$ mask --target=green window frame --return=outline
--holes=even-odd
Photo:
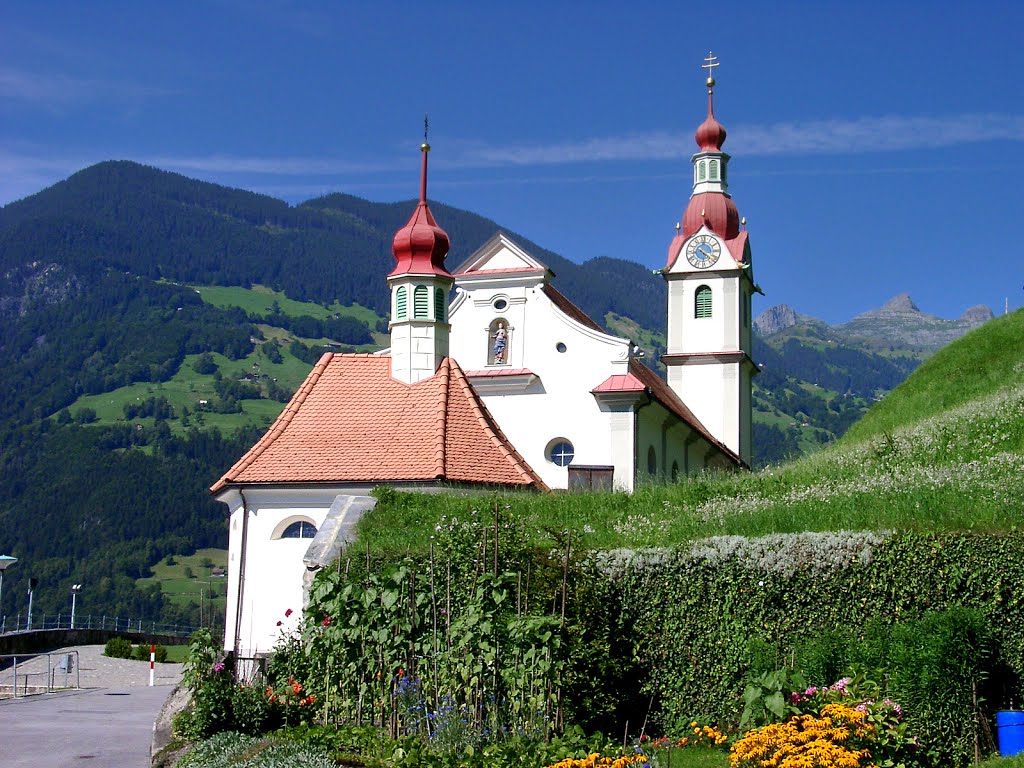
[[[695,306],[694,317],[698,319],[712,318],[712,291],[710,287],[706,285],[698,286],[695,296]]]
[[[413,312],[414,319],[428,319],[429,315],[428,310],[428,306],[429,296],[427,286],[423,285],[418,285],[414,287],[413,302]]]
[[[397,288],[395,298],[395,320],[403,320],[406,318],[407,308],[407,290],[405,286],[401,286]]]
[[[709,178],[712,180],[718,180],[718,160],[711,160],[709,164]]]
[[[443,323],[446,319],[446,308],[445,293],[442,288],[435,288],[435,304],[434,308],[435,312],[435,320]]]
[[[705,180],[706,176],[706,165],[705,161],[701,161],[698,166],[698,180],[701,181]]]

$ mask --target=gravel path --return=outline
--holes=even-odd
[[[125,688],[149,685],[149,661],[142,661],[110,658],[103,656],[104,645],[89,645],[64,648],[50,651],[50,668],[56,668],[62,655],[77,652],[78,673],[81,688]],[[47,654],[41,654],[24,663],[19,661],[18,670],[19,686],[22,682],[24,673],[29,675],[29,685],[45,685],[47,670]],[[181,680],[181,664],[177,663],[157,663],[155,667],[155,685],[173,687]],[[0,685],[10,687],[13,670],[9,669],[0,672]],[[63,685],[64,673],[58,670],[55,676],[55,685]],[[68,676],[70,684],[74,685],[74,673]]]

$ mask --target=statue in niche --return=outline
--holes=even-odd
[[[493,360],[494,364],[505,364],[506,360],[507,342],[507,332],[504,323],[499,323],[494,334],[493,349]]]

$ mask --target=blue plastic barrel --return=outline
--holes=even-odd
[[[998,736],[999,752],[1002,757],[1010,757],[1024,752],[1024,711],[998,711],[996,715],[996,720]]]

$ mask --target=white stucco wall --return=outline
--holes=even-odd
[[[245,533],[246,567],[239,638],[240,656],[250,656],[271,650],[283,633],[296,627],[303,608],[303,579],[305,567],[302,561],[312,539],[275,539],[292,521],[305,520],[319,529],[334,499],[342,489],[247,489],[226,491],[218,498],[229,506],[229,542],[225,650],[234,649],[243,538],[243,517],[249,518]],[[283,616],[288,607],[294,611],[291,617]],[[243,496],[248,513],[243,513]]]
[[[621,437],[621,418],[602,408],[590,392],[612,375],[627,373],[630,349],[629,341],[588,328],[567,316],[544,294],[542,277],[509,275],[478,280],[459,280],[451,312],[450,353],[465,371],[527,368],[539,378],[525,391],[494,392],[498,384],[490,380],[480,390],[484,402],[521,455],[551,488],[568,488],[568,469],[552,463],[547,452],[553,442],[565,438],[575,447],[574,464],[617,466],[617,481],[622,461],[615,446]],[[488,365],[490,342],[488,331],[495,319],[503,319],[509,327],[507,365]],[[632,451],[632,429],[630,425],[627,451]]]

